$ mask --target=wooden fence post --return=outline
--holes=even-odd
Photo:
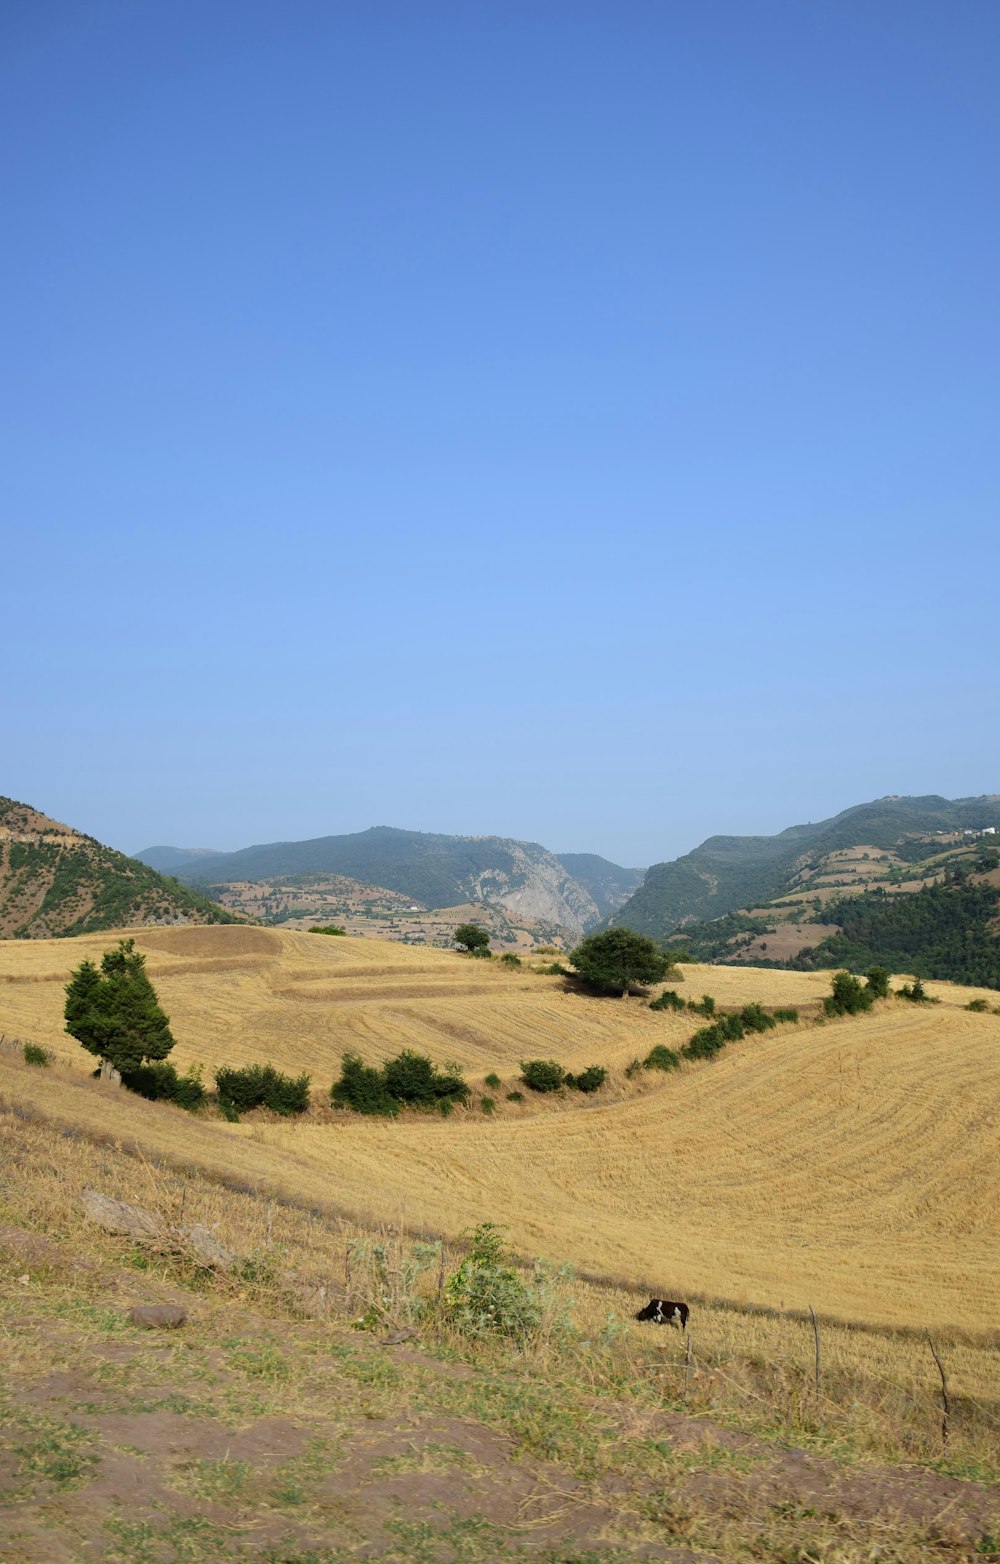
[[[811,1305],[809,1305],[809,1312],[812,1322],[814,1337],[814,1375],[815,1393],[818,1400],[820,1396],[821,1370],[820,1347],[820,1333],[817,1318]]]
[[[948,1446],[950,1405],[946,1375],[942,1362],[931,1338],[929,1330],[925,1331],[928,1345],[938,1369],[941,1381],[942,1413],[941,1434],[943,1451],[947,1451]]]

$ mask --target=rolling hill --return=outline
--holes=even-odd
[[[0,939],[46,939],[124,925],[232,923],[241,920],[202,894],[167,878],[148,867],[12,799],[0,798]]]
[[[202,886],[286,880],[292,877],[334,875],[393,891],[426,908],[447,908],[471,902],[493,904],[521,917],[537,919],[580,933],[593,927],[634,889],[640,871],[626,870],[594,855],[566,855],[565,862],[538,844],[491,836],[463,837],[410,831],[383,826],[358,833],[300,841],[264,844],[225,854],[200,855],[175,862],[174,872],[185,882]],[[144,856],[184,853],[191,850],[159,848],[148,850]]]
[[[651,866],[638,890],[607,920],[659,939],[667,938],[690,923],[716,919],[743,909],[750,910],[785,896],[802,896],[807,884],[814,893],[833,855],[873,849],[906,860],[897,850],[912,839],[991,828],[1000,831],[1000,794],[952,801],[934,795],[922,797],[889,797],[853,807],[820,823],[793,826],[774,836],[713,836],[682,858]],[[928,856],[931,848],[924,846],[922,856]]]
[[[691,1033],[697,1018],[651,1011],[643,1001],[600,1000],[573,992],[558,978],[401,945],[247,928],[146,929],[135,936],[176,1035],[178,1067],[268,1060],[290,1072],[309,1071],[317,1105],[305,1121],[228,1124],[92,1089],[90,1061],[62,1031],[63,983],[83,955],[99,956],[105,937],[0,946],[0,1030],[40,1041],[73,1069],[19,1073],[21,1099],[93,1129],[137,1136],[150,1151],[252,1175],[322,1202],[333,1188],[340,1205],[374,1220],[402,1217],[411,1227],[455,1235],[482,1219],[504,1221],[518,1247],[610,1277],[663,1276],[692,1294],[802,1310],[810,1303],[833,1317],[893,1325],[924,1325],[931,1296],[935,1319],[976,1331],[1000,1329],[1000,1225],[995,1175],[1000,1088],[1000,1020],[965,1009],[975,990],[933,985],[939,1004],[922,1008],[887,1000],[866,1016],[814,1024],[829,974],[729,968],[686,967],[683,992],[710,991],[722,1007],[751,1001],[800,1006],[802,1022],[732,1045],[715,1061],[628,1078],[624,1067],[661,1041],[676,1046]],[[460,1064],[479,1093],[489,1071],[502,1076],[496,1112],[487,1118],[475,1103],[447,1120],[412,1114],[388,1124],[334,1112],[321,1104],[345,1050],[379,1062],[407,1047]],[[577,1069],[599,1062],[611,1071],[610,1083],[591,1101],[569,1092],[554,1102],[507,1103],[523,1058],[543,1055]],[[676,1198],[664,1199],[664,1169],[675,1182]]]

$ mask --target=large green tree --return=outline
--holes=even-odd
[[[489,934],[487,930],[478,925],[471,923],[463,923],[456,927],[453,936],[453,942],[472,955],[486,955],[489,951]]]
[[[570,959],[577,972],[594,986],[607,992],[619,992],[625,998],[632,989],[662,980],[670,967],[670,958],[657,948],[652,939],[624,927],[615,927],[604,932],[590,935],[571,953]]]
[[[66,991],[65,1018],[67,1032],[102,1061],[102,1074],[107,1067],[121,1077],[151,1060],[163,1060],[175,1044],[167,1020],[145,969],[145,957],[134,949],[134,939],[126,939],[104,954],[99,969],[88,959],[72,972]]]

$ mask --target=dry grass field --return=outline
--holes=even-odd
[[[303,1122],[258,1119],[231,1126],[100,1090],[85,1075],[90,1061],[62,1032],[62,987],[72,966],[111,944],[111,936],[0,944],[0,1031],[46,1044],[71,1068],[17,1073],[2,1088],[56,1117],[133,1137],[152,1151],[242,1173],[343,1210],[453,1236],[483,1219],[504,1222],[516,1247],[605,1276],[645,1282],[665,1295],[713,1298],[892,1326],[942,1326],[974,1333],[1000,1330],[1000,1194],[997,1175],[1000,1110],[1000,1018],[963,1010],[974,991],[933,983],[940,1004],[925,1009],[894,1002],[865,1017],[817,1024],[815,1010],[828,976],[737,968],[685,968],[684,995],[712,992],[721,1006],[758,1000],[810,1007],[799,1024],[730,1046],[717,1060],[628,1082],[623,1067],[660,1040],[676,1046],[700,1023],[697,1017],[650,1012],[643,1000],[600,1000],[565,991],[562,979],[402,946],[241,927],[141,930],[136,937],[176,1034],[178,1066],[269,1060],[288,1071],[308,1070],[321,1102],[347,1048],[374,1062],[409,1046],[461,1065],[474,1086],[494,1069],[510,1090],[523,1057],[555,1057],[571,1068],[603,1063],[612,1070],[610,1085],[596,1097],[506,1106],[489,1120],[475,1107],[446,1121],[411,1114],[386,1124],[320,1109]]]

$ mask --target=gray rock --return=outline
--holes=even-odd
[[[202,1263],[223,1270],[231,1268],[236,1258],[216,1237],[212,1230],[202,1224],[195,1224],[190,1227],[179,1229],[178,1234],[179,1238],[186,1243]]]
[[[82,1191],[81,1203],[87,1216],[107,1232],[141,1238],[157,1238],[163,1235],[163,1224],[154,1214],[140,1207],[109,1197],[91,1189]]]
[[[134,1325],[146,1328],[157,1328],[176,1329],[185,1323],[188,1317],[186,1309],[180,1305],[172,1304],[135,1305],[129,1312],[129,1318]]]

